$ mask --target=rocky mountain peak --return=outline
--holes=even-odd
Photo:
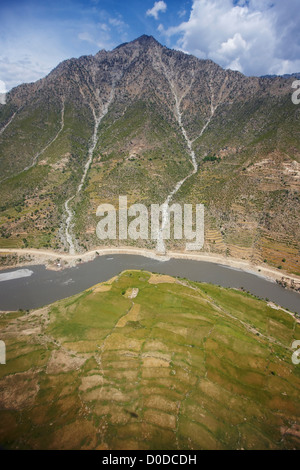
[[[138,43],[144,45],[153,45],[153,44],[162,46],[161,45],[153,36],[145,35],[146,34],[142,35],[133,41],[133,43]]]

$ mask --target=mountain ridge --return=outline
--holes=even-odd
[[[169,48],[158,41],[151,35],[144,34],[133,40],[122,43],[111,50],[102,49],[94,54],[83,55],[78,57],[73,57],[62,61],[56,66],[46,75],[40,79],[34,82],[23,83],[14,87],[6,93],[6,96],[10,94],[12,90],[21,86],[28,85],[32,85],[37,83],[44,79],[50,75],[63,64],[67,63],[71,61],[79,61],[84,58],[97,58],[103,54],[107,54],[120,49],[128,45],[138,43],[143,44],[148,44],[152,42],[161,47],[173,51],[179,52],[188,56],[192,56],[199,60],[205,62],[210,62],[226,70],[221,66],[214,61],[210,59],[202,59],[180,50]],[[241,72],[230,69],[226,69],[239,73],[245,77],[254,78],[270,79],[279,78],[285,78],[285,79],[293,77],[300,78],[300,72],[297,72],[289,74],[283,74],[279,75],[273,74],[267,74],[259,76],[249,76],[245,75]]]
[[[174,196],[177,202],[203,202],[207,208],[205,249],[256,261],[265,261],[298,274],[299,246],[297,207],[299,203],[299,133],[297,123],[298,109],[291,101],[291,85],[293,79],[248,77],[238,72],[226,70],[209,60],[204,60],[162,46],[152,37],[144,35],[111,51],[100,51],[94,55],[63,61],[44,78],[32,84],[23,84],[8,93],[6,105],[0,107],[0,153],[2,189],[1,247],[24,246],[25,241],[32,247],[47,246],[57,249],[70,249],[70,244],[66,243],[66,222],[72,212],[69,229],[77,252],[95,247],[99,242],[95,235],[97,205],[104,201],[117,202],[118,194],[127,194],[132,202],[163,203],[179,181],[186,179]],[[71,205],[68,212],[65,207],[68,200]],[[148,243],[146,248],[155,248],[154,244]],[[173,247],[174,239],[167,248]],[[144,246],[141,240],[136,244]]]

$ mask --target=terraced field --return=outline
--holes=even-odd
[[[0,314],[1,339],[7,344],[7,364],[0,366],[0,441],[3,448],[66,449],[300,449],[300,366],[293,365],[291,345],[295,339],[300,339],[300,323],[289,313],[269,307],[266,303],[242,292],[139,271],[126,271],[110,281],[96,286],[81,294],[36,311]]]

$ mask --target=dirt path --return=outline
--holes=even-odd
[[[64,126],[64,121],[65,105],[64,100],[62,100],[61,119],[60,127],[58,131],[55,135],[42,150],[35,155],[33,160],[31,164],[25,168],[22,172],[30,169],[34,166],[35,166],[40,156],[44,154],[47,149],[55,142],[63,130]]]
[[[13,120],[16,114],[16,111],[9,120],[3,127],[4,128],[0,129],[0,135],[2,135],[2,134],[5,130],[10,124]]]

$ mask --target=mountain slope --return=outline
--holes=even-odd
[[[300,273],[299,204],[300,155],[299,110],[291,101],[291,84],[295,78],[246,77],[239,73],[223,69],[216,64],[161,46],[153,37],[143,36],[132,42],[122,45],[110,52],[101,51],[95,55],[64,61],[46,77],[33,84],[19,86],[9,93],[6,106],[0,105],[1,231],[0,247],[41,246],[80,251],[97,246],[101,243],[96,237],[96,208],[102,201],[117,205],[119,195],[127,195],[129,202],[163,203],[179,181],[185,181],[173,196],[172,202],[204,203],[206,207],[206,237],[205,250],[268,263],[295,273]],[[136,241],[137,245],[155,248],[154,242]],[[173,241],[166,245],[182,249],[180,243]]]
[[[7,346],[7,363],[0,368],[0,443],[3,448],[18,449],[180,450],[211,449],[299,449],[299,394],[300,382],[299,367],[291,362],[291,343],[300,338],[300,328],[295,318],[284,311],[271,308],[267,303],[242,292],[139,271],[126,271],[110,281],[96,286],[80,294],[35,311],[0,314],[1,335]]]

